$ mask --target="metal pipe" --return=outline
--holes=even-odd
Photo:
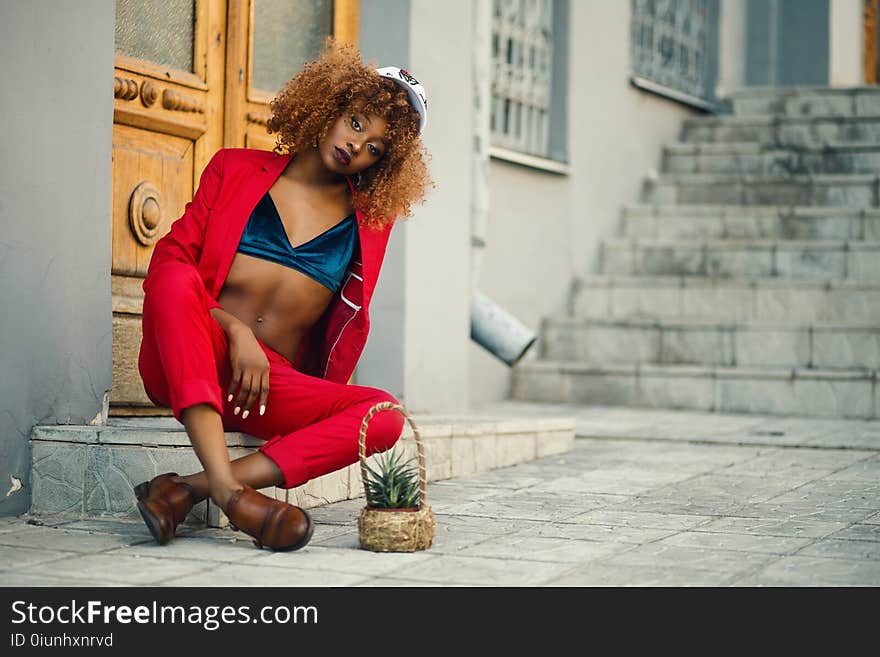
[[[475,291],[472,298],[471,311],[471,338],[484,348],[509,366],[514,366],[525,354],[537,339],[537,335],[516,318],[479,291]]]

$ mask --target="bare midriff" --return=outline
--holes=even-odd
[[[241,253],[236,253],[218,298],[223,309],[250,327],[256,337],[269,347],[292,362],[303,337],[322,315],[333,298],[334,292],[301,272],[285,266]],[[294,248],[305,243],[339,222],[341,218],[353,211],[348,197],[331,202],[317,199],[315,194],[297,188],[296,184],[280,178],[269,191],[277,207],[289,239]]]

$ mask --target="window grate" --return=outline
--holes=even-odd
[[[552,0],[493,0],[492,35],[492,107],[490,123],[493,145],[525,153],[546,157],[549,152],[551,77],[553,63]]]
[[[632,68],[635,76],[642,77],[679,92],[702,99],[710,99],[707,71],[707,28],[709,20],[708,0],[632,0],[631,43]]]

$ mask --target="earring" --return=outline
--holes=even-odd
[[[358,172],[357,177],[357,178],[354,185],[356,189],[359,189],[362,181],[361,172]]]

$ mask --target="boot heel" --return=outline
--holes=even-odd
[[[137,500],[141,500],[148,496],[149,488],[149,483],[146,481],[141,483],[134,487],[134,491]]]

